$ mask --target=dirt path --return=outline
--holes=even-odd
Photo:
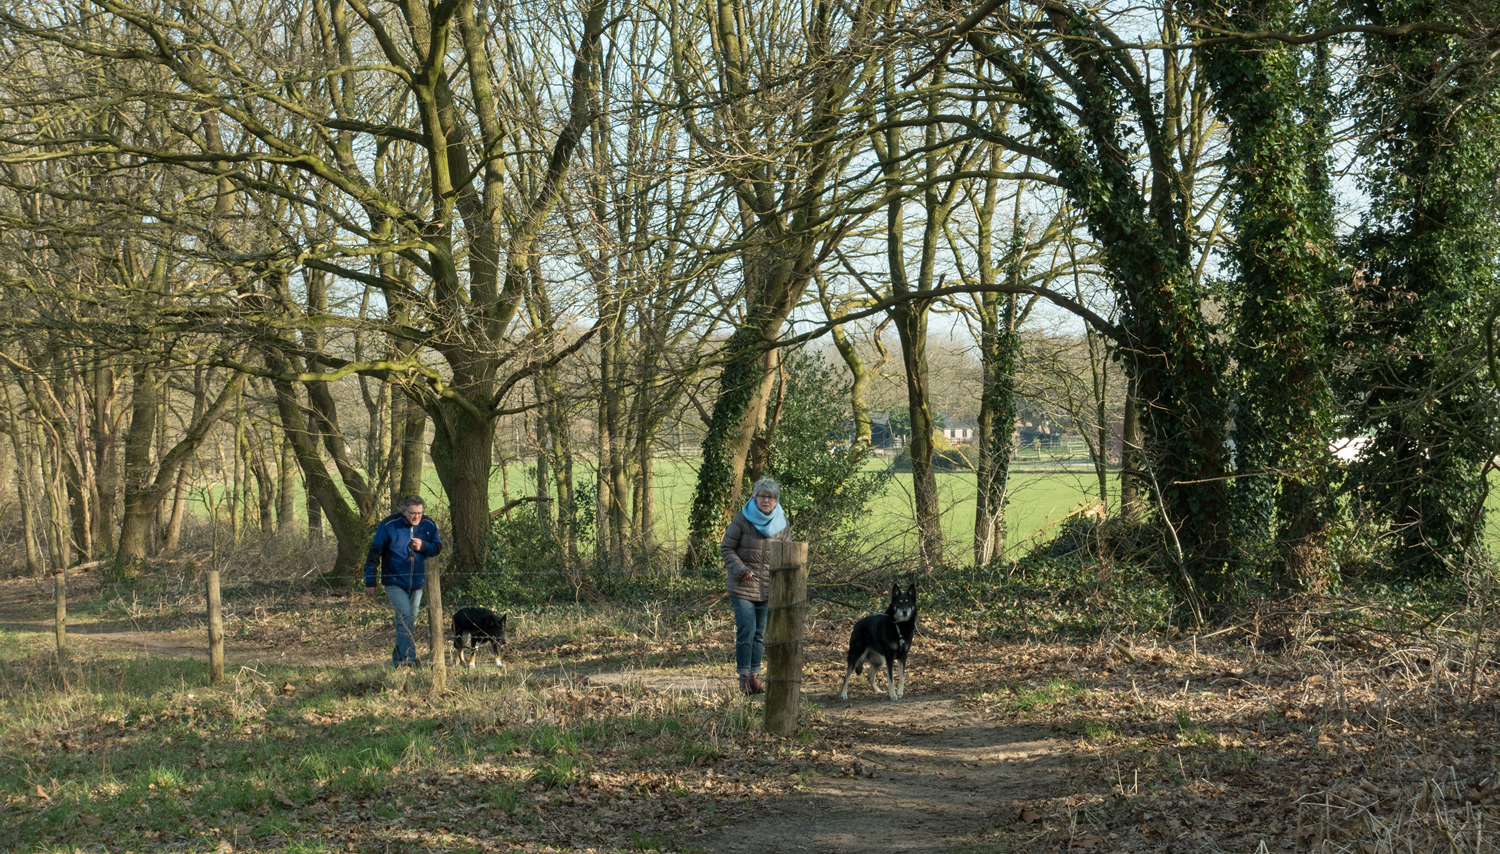
[[[852,701],[839,701],[827,674],[840,669],[824,663],[809,670],[805,694],[820,716],[819,733],[839,754],[851,757],[846,776],[808,775],[795,796],[766,799],[747,818],[690,839],[695,848],[726,854],[767,851],[870,852],[939,851],[976,844],[992,829],[1013,824],[1021,810],[1019,803],[1060,793],[1060,770],[1067,747],[1043,725],[997,725],[952,694],[924,694],[921,668],[914,669],[906,698],[895,704],[874,695],[862,679],[851,685]],[[280,642],[296,635],[266,637],[263,643],[236,642],[227,649],[230,667],[273,661],[294,666],[343,666],[368,662],[389,631],[383,619],[335,645]],[[70,643],[80,649],[109,649],[207,661],[207,640],[200,629],[156,630],[119,618],[70,625]],[[638,684],[657,692],[720,693],[734,690],[733,679],[721,669],[690,668],[588,673],[587,682],[602,685]],[[0,627],[24,633],[51,634],[49,581],[13,580],[0,584]],[[72,592],[85,595],[97,581],[84,577]]]
[[[888,854],[910,851],[941,851],[975,842],[986,830],[1013,822],[1020,811],[1017,801],[1056,795],[1065,747],[1044,725],[1000,726],[984,722],[973,712],[956,705],[954,695],[912,696],[896,703],[864,696],[845,703],[834,698],[832,685],[813,685],[809,699],[822,711],[823,727],[856,758],[854,775],[843,777],[811,776],[798,796],[768,802],[757,818],[715,831],[693,841],[708,851],[728,853],[774,851],[843,852],[854,851]],[[638,683],[654,691],[730,690],[729,679],[660,671],[597,674],[588,678],[594,684]],[[868,695],[868,686],[861,682],[858,692]]]

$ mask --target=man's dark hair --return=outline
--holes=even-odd
[[[404,497],[401,502],[401,506],[403,511],[409,508],[420,506],[425,507],[425,501],[421,496],[413,494]]]

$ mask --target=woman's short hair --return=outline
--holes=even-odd
[[[772,477],[763,477],[755,483],[752,489],[752,498],[761,494],[767,494],[775,498],[779,501],[781,493],[781,488],[778,482]]]

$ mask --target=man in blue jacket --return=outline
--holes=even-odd
[[[382,565],[381,580],[395,613],[396,643],[392,657],[393,666],[414,665],[418,663],[413,635],[415,613],[420,609],[425,581],[424,567],[425,559],[440,554],[442,546],[436,524],[423,517],[424,503],[420,496],[411,495],[403,498],[401,512],[392,514],[381,521],[376,530],[367,557],[365,569],[365,585],[368,593],[375,593],[377,562]]]

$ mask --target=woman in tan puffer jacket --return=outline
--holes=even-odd
[[[736,667],[741,691],[748,694],[761,693],[764,689],[759,677],[764,651],[764,638],[770,589],[769,540],[789,540],[790,532],[780,501],[780,486],[774,479],[767,477],[757,481],[752,490],[752,497],[731,521],[720,545],[727,571],[727,587],[736,622]]]

